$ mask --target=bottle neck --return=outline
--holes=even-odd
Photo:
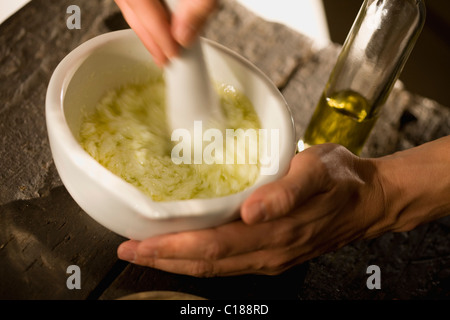
[[[325,95],[330,96],[342,91],[349,91],[356,92],[365,98],[371,106],[373,115],[377,113],[379,107],[384,103],[401,72],[424,25],[425,17],[425,7],[422,0],[365,0],[346,40],[336,65],[327,84]]]

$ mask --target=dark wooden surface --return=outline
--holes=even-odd
[[[450,295],[450,220],[446,218],[420,227],[408,233],[387,234],[377,239],[353,243],[337,251],[319,257],[277,276],[248,276],[202,279],[172,274],[123,262],[117,259],[116,248],[124,239],[101,227],[77,206],[61,183],[53,163],[47,139],[44,108],[46,88],[52,72],[65,55],[86,40],[103,33],[127,27],[113,0],[76,0],[52,2],[41,0],[34,0],[0,26],[0,199],[0,299],[114,299],[137,292],[157,290],[179,291],[214,299],[448,299]],[[333,44],[321,50],[316,50],[313,41],[281,25],[267,22],[255,16],[230,0],[225,0],[205,30],[205,36],[224,44],[250,60],[265,72],[281,90],[291,108],[296,123],[297,137],[301,136],[340,50],[339,45]],[[429,99],[403,90],[400,82],[393,92],[363,152],[363,156],[377,157],[414,146],[450,134],[450,110]],[[368,290],[366,286],[366,268],[373,264],[380,266],[382,273],[382,290]],[[81,6],[82,30],[68,30],[66,26],[66,8],[73,4]],[[69,290],[66,286],[68,265],[79,265],[82,277],[81,290]]]

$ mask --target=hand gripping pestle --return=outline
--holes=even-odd
[[[216,128],[220,129],[224,121],[224,117],[220,108],[219,99],[210,79],[199,38],[190,48],[182,48],[179,56],[171,60],[165,68],[166,91],[168,120],[172,130],[181,129],[187,129],[192,135],[195,121],[202,121],[202,129],[212,128]],[[165,0],[171,12],[175,11],[178,0]]]

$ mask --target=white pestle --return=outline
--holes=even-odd
[[[200,39],[197,39],[193,45],[188,48],[182,48],[179,56],[172,59],[165,68],[166,93],[167,103],[167,113],[169,124],[172,130],[181,129],[187,129],[192,134],[194,131],[194,121],[202,121],[202,129],[213,128],[221,129],[224,122],[224,117],[220,108],[219,99],[209,76],[202,49]],[[175,11],[178,0],[165,0],[171,12]]]

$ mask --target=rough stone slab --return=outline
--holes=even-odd
[[[401,150],[425,143],[445,136],[450,135],[450,108],[441,105],[435,101],[414,94],[410,94],[409,97],[408,107],[402,116],[402,124],[400,130],[402,138],[397,148]]]
[[[118,10],[113,0],[91,1],[63,1],[51,2],[40,0],[34,0],[0,26],[0,97],[0,135],[1,139],[0,150],[1,167],[0,174],[0,205],[19,199],[30,199],[49,194],[50,189],[62,185],[54,166],[49,146],[45,123],[45,97],[48,83],[53,72],[60,61],[73,49],[90,38],[108,31],[105,21],[112,13]],[[82,10],[82,30],[70,30],[66,28],[67,10],[68,5],[79,5]]]
[[[398,300],[421,299],[448,299],[450,295],[450,285],[449,281],[450,271],[450,247],[449,228],[450,218],[447,217],[438,221],[424,225],[410,232],[398,233],[388,233],[376,239],[356,242],[334,252],[323,255],[310,261],[309,268],[300,296],[301,300]],[[380,267],[381,273],[381,290],[369,290],[366,285],[368,276],[366,268],[371,265],[376,265]]]
[[[123,239],[102,227],[82,211],[62,186],[51,156],[45,122],[45,97],[48,83],[55,67],[71,50],[92,37],[109,31],[110,17],[119,10],[113,0],[93,1],[64,1],[52,2],[41,0],[34,0],[0,26],[0,114],[0,265],[0,299],[86,299],[117,263],[116,248]],[[66,8],[71,4],[79,5],[82,10],[82,30],[68,30],[66,26]],[[69,291],[66,286],[67,266],[75,264],[81,268],[82,278],[82,290]]]
[[[309,38],[300,34],[281,24],[275,23],[268,23],[245,8],[233,0],[222,0],[217,12],[211,17],[205,29],[204,36],[222,44],[246,58],[264,72],[274,83],[277,87],[281,88],[285,86],[289,80],[291,75],[299,66],[308,61],[313,52],[314,42]]]
[[[72,199],[63,186],[53,189],[48,196],[31,200],[19,200],[0,207],[0,299],[87,299],[117,262],[116,248],[124,239],[114,234],[90,218]],[[81,275],[81,290],[68,290],[66,283],[68,278],[67,269],[71,265],[76,265],[80,267]]]

